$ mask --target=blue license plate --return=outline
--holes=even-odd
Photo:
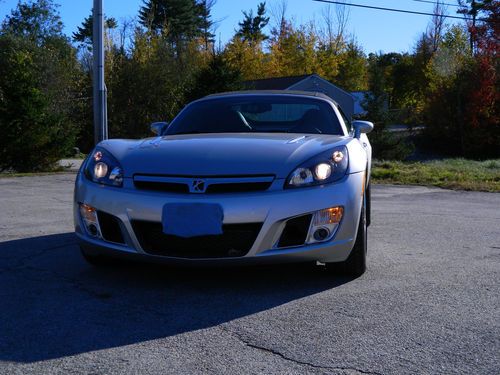
[[[222,207],[218,204],[206,203],[171,203],[163,205],[162,218],[163,232],[168,235],[172,235],[187,238],[192,237],[212,235],[219,235],[223,233],[222,228],[223,220],[224,216]]]

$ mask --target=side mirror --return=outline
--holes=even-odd
[[[374,125],[372,122],[355,120],[357,121],[352,121],[352,125],[354,129],[354,137],[359,139],[362,132],[363,133],[369,133],[374,129]]]
[[[169,125],[168,122],[155,122],[150,125],[150,127],[151,131],[155,134],[157,135],[161,135],[163,132],[168,126]]]

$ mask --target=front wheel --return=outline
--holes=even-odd
[[[363,197],[363,202],[357,234],[354,246],[347,260],[343,262],[329,263],[326,264],[327,269],[336,274],[339,274],[357,278],[363,274],[366,270],[367,239],[367,223],[366,206],[367,204],[366,193]]]

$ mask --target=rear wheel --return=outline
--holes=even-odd
[[[333,273],[353,277],[360,277],[366,270],[367,239],[367,199],[366,194],[363,197],[363,206],[361,212],[357,235],[354,246],[347,260],[343,262],[329,263],[326,264],[327,269]]]
[[[83,247],[80,247],[81,254],[82,256],[88,264],[98,267],[107,266],[111,265],[111,259],[108,257],[101,255],[90,254],[90,253],[86,251]]]

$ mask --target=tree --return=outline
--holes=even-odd
[[[268,61],[266,61],[266,54],[264,53],[260,44],[256,45],[250,44],[235,36],[226,46],[223,52],[225,60],[233,69],[237,69],[241,71],[244,80],[249,80],[258,79],[266,76],[269,70]]]
[[[369,73],[369,93],[362,104],[367,112],[366,118],[375,123],[375,128],[370,137],[372,144],[375,158],[384,159],[395,159],[404,160],[410,155],[414,148],[413,144],[406,138],[388,131],[387,127],[392,119],[390,109],[391,101],[394,101],[393,93],[394,89],[393,72],[395,67],[404,59],[404,55],[393,53],[381,55],[370,54],[368,71]]]
[[[454,76],[471,60],[467,30],[463,27],[459,25],[453,25],[447,29],[442,38],[436,52],[431,59],[427,68],[427,74],[429,83],[428,87],[432,90],[444,80]]]
[[[457,74],[453,76],[451,80],[442,83],[430,93],[424,114],[427,125],[424,135],[428,145],[439,144],[439,152],[443,154],[473,158],[498,158],[500,154],[499,105],[497,92],[495,86],[499,80],[493,68],[483,60],[474,60],[461,68]]]
[[[463,14],[469,18],[467,22],[470,36],[470,47],[471,53],[475,53],[477,39],[476,36],[478,32],[482,32],[478,28],[484,28],[483,22],[491,23],[490,27],[495,31],[497,38],[496,40],[498,44],[498,34],[499,28],[498,24],[499,20],[499,11],[500,3],[496,0],[458,0],[460,7],[457,13]],[[487,13],[487,18],[479,20],[479,16],[484,13]],[[478,27],[478,21],[480,21],[480,25]]]
[[[9,33],[28,38],[40,45],[47,39],[53,37],[61,38],[62,34],[63,24],[52,0],[30,0],[23,2],[19,2],[17,6],[6,19],[2,22],[2,33]]]
[[[284,19],[279,29],[275,27],[272,29],[268,47],[270,52],[268,58],[268,64],[269,70],[266,75],[270,77],[273,76],[288,76],[317,73],[321,74],[323,73],[316,50],[316,46],[318,42],[318,37],[312,24],[296,28],[291,21]]]
[[[215,24],[211,17],[211,9],[215,4],[217,0],[200,0],[197,5],[197,9],[199,17],[199,31],[205,51],[209,51],[210,48],[214,49],[215,38],[215,34],[213,33]]]
[[[139,11],[139,19],[141,24],[149,30],[160,31],[167,28],[170,39],[174,42],[179,42],[190,38],[196,35],[199,27],[199,8],[194,0],[144,0],[144,4]]]
[[[455,26],[449,29],[444,36],[439,49],[432,60],[428,70],[430,84],[425,102],[423,114],[426,127],[422,139],[425,145],[431,148],[433,144],[440,144],[440,153],[457,156],[462,156],[475,158],[498,157],[500,153],[499,104],[498,90],[499,82],[499,75],[495,52],[486,47],[477,48],[475,56],[470,56],[470,47],[468,36],[460,27]],[[481,40],[476,38],[477,46],[482,46]],[[485,43],[492,48],[498,48],[493,45]]]
[[[427,30],[427,37],[430,42],[432,51],[434,53],[436,52],[440,43],[445,27],[445,19],[446,11],[445,6],[441,0],[439,0],[435,3],[433,12],[434,14],[430,23]]]
[[[346,34],[346,30],[349,18],[349,11],[345,5],[335,5],[335,14],[333,14],[331,6],[329,5],[322,11],[322,16],[324,23],[324,37],[323,43],[329,51],[336,55],[342,51],[346,43],[347,38]]]
[[[265,4],[267,3],[263,2],[258,4],[257,10],[257,14],[254,18],[253,14],[253,10],[248,11],[250,12],[243,11],[244,19],[242,22],[239,22],[239,29],[236,34],[236,36],[247,42],[251,44],[258,44],[267,39],[268,37],[263,31],[269,22],[270,18],[266,16],[266,11]]]
[[[82,25],[77,27],[77,31],[73,33],[72,37],[73,41],[87,46],[91,50],[92,45],[93,41],[93,16],[92,14],[86,17],[82,23]],[[109,18],[105,17],[105,28],[111,29],[117,28],[118,24],[115,18]]]
[[[135,32],[129,54],[120,57],[113,66],[108,66],[107,84],[108,90],[108,117],[110,135],[115,138],[137,138],[150,135],[149,124],[156,121],[171,120],[176,113],[185,105],[185,93],[192,79],[193,71],[192,66],[200,66],[199,51],[188,49],[184,51],[184,60],[180,61],[174,54],[173,47],[167,40],[167,36],[163,34],[152,34],[138,27]]]
[[[187,101],[189,102],[210,94],[228,91],[235,91],[243,89],[241,71],[237,68],[233,67],[227,62],[222,54],[218,54],[213,56],[207,67],[200,70],[194,75],[194,79],[190,89],[186,95]]]
[[[50,1],[40,0],[27,3],[20,3],[3,24],[0,33],[0,91],[1,95],[0,108],[0,170],[12,168],[20,172],[42,170],[49,168],[72,148],[77,130],[72,118],[73,102],[77,95],[74,89],[74,82],[79,76],[75,53],[68,40],[62,33],[62,24],[58,15]]]
[[[184,51],[188,44],[197,38],[208,52],[211,45],[213,50],[214,37],[213,30],[214,23],[210,16],[211,9],[216,0],[145,0],[139,12],[139,21],[146,29],[157,34],[164,33],[167,40],[174,48],[177,58],[181,58]]]
[[[342,52],[339,57],[338,73],[335,77],[329,78],[337,85],[347,91],[353,92],[354,91],[363,91],[367,89],[368,73],[366,56],[361,46],[357,44],[353,39],[346,46],[345,51]]]
[[[263,29],[268,23],[270,18],[265,16],[266,12],[265,3],[258,4],[257,16],[253,17],[253,11],[243,12],[244,16],[244,20],[239,23],[240,27],[226,47],[223,53],[225,61],[234,69],[239,70],[245,80],[250,80],[260,78],[266,75],[268,70],[266,58],[266,54],[264,53],[262,43],[268,37],[263,33]]]

